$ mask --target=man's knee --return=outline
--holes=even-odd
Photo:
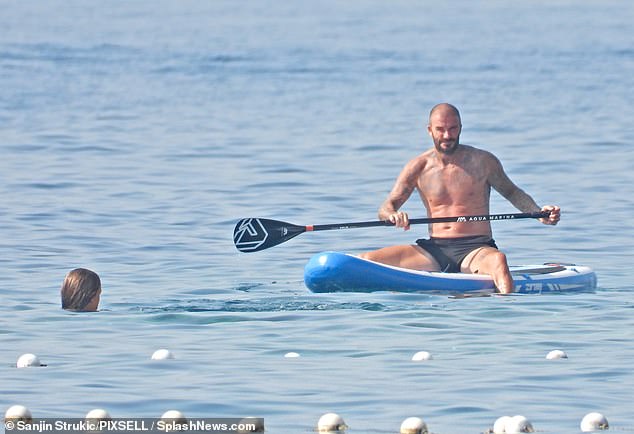
[[[490,259],[495,267],[508,267],[507,259],[506,254],[498,250],[496,251],[491,253],[490,255]]]
[[[508,269],[506,254],[498,250],[491,249],[487,249],[485,254],[481,254],[480,260],[471,267],[473,272],[486,274],[503,273]]]
[[[358,256],[363,259],[372,260],[372,253],[374,252],[365,252],[358,255]]]
[[[502,271],[508,267],[506,256],[503,252],[493,248],[481,248],[471,254],[463,261],[462,267],[462,271],[475,273],[490,274],[496,271]]]
[[[389,254],[387,256],[384,249],[375,250],[364,252],[358,255],[360,258],[376,262],[382,263],[391,259]]]
[[[491,271],[490,273],[493,277],[496,286],[499,292],[506,294],[513,292],[513,281],[510,274],[506,256],[503,252],[496,251],[491,253],[487,259],[490,260],[489,265]]]

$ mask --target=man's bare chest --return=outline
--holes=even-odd
[[[422,195],[429,200],[435,200],[443,202],[460,200],[465,197],[482,196],[486,195],[489,189],[485,171],[472,165],[449,165],[442,167],[432,167],[420,173],[418,181],[418,188]]]

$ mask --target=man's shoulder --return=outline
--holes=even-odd
[[[433,149],[429,149],[418,155],[412,158],[407,164],[408,167],[413,168],[421,169],[425,167],[433,156],[434,154]]]
[[[431,148],[424,151],[413,158],[409,161],[426,161],[434,157],[435,153],[435,149]]]
[[[463,144],[461,143],[460,145],[465,151],[475,153],[490,153],[490,152],[483,149],[475,146],[473,145]]]
[[[482,159],[498,159],[492,152],[470,145],[461,144],[461,146],[465,152],[477,158]]]

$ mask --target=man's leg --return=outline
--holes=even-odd
[[[440,268],[436,260],[427,252],[417,245],[399,245],[397,246],[392,246],[369,252],[358,255],[362,258],[389,265],[411,269],[429,271],[440,271]]]
[[[512,277],[510,273],[506,257],[504,253],[493,247],[482,247],[468,254],[462,262],[461,268],[461,272],[472,273],[487,274],[491,275],[494,281],[496,287],[502,294],[512,293],[514,289],[514,285]]]

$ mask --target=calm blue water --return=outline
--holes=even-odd
[[[434,2],[391,1],[169,1],[102,2],[28,1],[3,3],[0,18],[0,264],[0,409],[23,403],[38,417],[82,417],[93,408],[106,408],[113,417],[156,417],[173,408],[190,417],[263,417],[269,433],[311,432],[322,413],[339,412],[354,433],[394,433],[407,416],[421,416],[435,434],[483,433],[499,416],[523,414],[543,433],[578,433],[580,419],[591,410],[605,414],[614,430],[634,433],[634,343],[633,249],[634,117],[634,6],[628,1]],[[373,294],[312,295],[302,284],[303,265],[312,254],[328,249],[358,252],[388,244],[412,242],[425,228],[405,233],[379,228],[305,234],[279,247],[253,254],[238,254],[232,243],[232,227],[241,217],[268,217],[305,225],[372,219],[404,163],[430,145],[424,126],[430,107],[449,100],[463,111],[463,141],[497,153],[511,177],[541,203],[559,203],[565,214],[555,229],[529,221],[495,222],[495,238],[515,264],[566,260],[595,268],[601,285],[594,294],[496,297],[459,300],[423,295]],[[72,314],[59,309],[59,288],[66,272],[81,265],[101,275],[104,289],[100,314]],[[47,368],[14,369],[18,356],[28,352],[38,354]],[[157,348],[171,348],[177,359],[165,363],[149,361]],[[544,356],[553,348],[567,351],[568,360],[547,361]],[[434,360],[422,363],[409,361],[420,349],[432,352]],[[495,195],[492,212],[514,210]],[[405,206],[411,215],[422,215],[422,206],[413,200]],[[283,358],[288,351],[300,352],[300,359]]]

